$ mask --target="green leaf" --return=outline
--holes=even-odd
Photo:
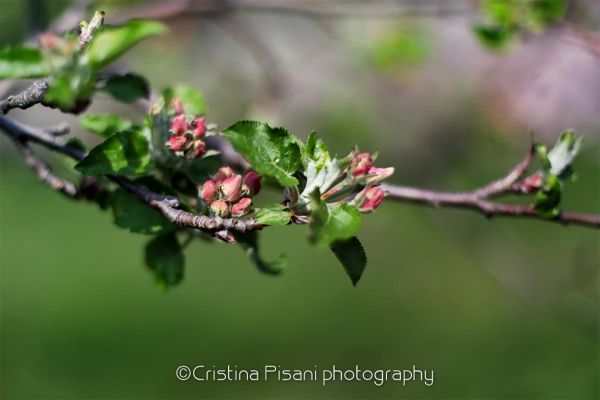
[[[562,193],[562,187],[559,178],[554,175],[547,175],[545,185],[536,193],[534,201],[534,209],[541,215],[550,218],[557,216],[559,212],[558,206],[560,202]]]
[[[106,82],[102,89],[103,90],[109,93],[116,99],[125,103],[130,103],[135,101],[140,98],[149,98],[150,94],[150,89],[149,84],[143,76],[132,73],[128,73],[121,76],[117,75],[111,76]]]
[[[574,133],[572,130],[568,130],[563,132],[554,147],[548,152],[547,157],[550,166],[549,170],[551,174],[564,178],[568,176],[572,171],[571,165],[573,161],[578,153],[581,146],[582,137],[575,139]]]
[[[350,239],[336,241],[331,244],[330,248],[338,259],[342,264],[354,287],[360,279],[365,269],[367,261],[367,258],[363,248],[359,240],[355,237],[348,238]]]
[[[47,76],[50,72],[49,68],[39,50],[35,48],[25,47],[12,47],[0,49],[0,79],[29,78],[38,78]]]
[[[281,273],[286,266],[286,259],[282,254],[277,260],[270,262],[265,261],[259,254],[258,235],[258,231],[252,231],[243,234],[239,233],[233,233],[236,240],[244,250],[250,261],[262,272],[267,274],[274,275]]]
[[[254,121],[241,121],[228,128],[224,133],[225,137],[229,140],[236,150],[248,160],[253,170],[262,175],[273,178],[285,187],[297,185],[298,181],[293,175],[301,165],[301,159],[300,146],[296,138],[282,128],[272,128],[266,124]]]
[[[155,275],[157,282],[161,285],[168,288],[177,284],[183,279],[184,273],[184,263],[185,261],[181,246],[178,241],[175,232],[163,235],[159,235],[148,242],[145,248],[145,264],[152,270]]]
[[[319,171],[331,157],[323,141],[317,138],[316,132],[314,131],[310,133],[306,143],[305,150],[305,156],[308,160],[312,160],[317,168],[317,171]],[[309,164],[305,161],[305,167]]]
[[[110,30],[106,29],[98,31],[85,52],[89,55],[90,64],[96,69],[100,69],[107,66],[143,39],[150,36],[165,33],[167,28],[158,22],[138,20],[132,20],[123,25]]]
[[[327,222],[329,215],[328,209],[326,203],[322,200],[318,187],[310,193],[310,220],[309,241],[313,244],[317,244],[319,237],[319,233],[323,228]]]
[[[116,225],[122,228],[130,230],[131,232],[145,234],[154,234],[166,232],[173,230],[174,226],[159,212],[140,201],[141,200],[122,189],[118,189],[110,195],[110,204],[113,211],[114,221]]]
[[[282,205],[278,204],[274,204],[261,208],[256,215],[256,220],[261,224],[274,226],[281,225],[287,225],[291,218],[291,213]]]
[[[549,171],[551,167],[551,164],[548,158],[548,152],[546,146],[542,145],[544,144],[536,144],[534,148],[534,149],[542,167],[545,171]]]
[[[359,211],[356,207],[347,204],[343,204],[332,208],[329,212],[329,217],[326,223],[319,228],[317,226],[313,231],[313,241],[320,245],[329,245],[335,241],[348,239],[356,235],[360,228],[362,223],[361,215]]]
[[[91,150],[87,156],[74,167],[80,172],[86,175],[113,174],[120,175],[133,175],[145,173],[149,170],[151,159],[148,142],[140,129],[133,129],[117,133],[107,139],[102,143]]]
[[[202,95],[200,91],[193,87],[185,85],[178,85],[174,87],[166,89],[163,93],[165,104],[171,107],[171,100],[176,97],[181,100],[185,114],[192,115],[200,115],[205,113],[205,103]]]
[[[97,115],[86,115],[81,118],[80,123],[82,128],[88,131],[95,133],[104,137],[108,137],[118,132],[126,130],[132,127],[132,122],[113,114],[101,114]]]
[[[499,50],[504,49],[510,44],[513,37],[513,33],[503,26],[489,26],[481,25],[473,28],[475,34],[480,43],[485,46],[491,49],[495,50]]]

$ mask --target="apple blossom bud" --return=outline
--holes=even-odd
[[[174,133],[179,135],[185,133],[188,127],[187,122],[184,115],[182,114],[176,116],[172,119],[172,123],[171,128]]]
[[[166,146],[172,151],[174,152],[178,152],[183,151],[186,147],[187,143],[187,139],[184,135],[178,136],[180,135],[171,135],[167,140]]]
[[[225,201],[221,200],[215,200],[210,203],[210,208],[213,213],[219,216],[224,217],[228,215],[229,209],[228,205]]]
[[[381,188],[377,187],[368,187],[365,192],[365,196],[362,204],[360,207],[360,212],[371,212],[379,206],[383,200],[385,196],[385,192]]]
[[[177,97],[176,97],[172,99],[172,104],[177,114],[182,114],[184,113],[183,106],[181,99]]]
[[[249,195],[252,196],[256,195],[260,190],[261,188],[261,176],[256,173],[251,171],[246,174],[244,178],[244,183],[248,190]]]
[[[204,117],[199,117],[194,120],[194,136],[198,139],[199,139],[204,136],[205,133],[207,128],[206,126],[205,119]]]
[[[249,197],[245,197],[241,199],[238,202],[232,206],[231,212],[233,216],[242,216],[248,213],[250,209],[252,202],[250,198]]]
[[[520,186],[519,185],[519,190],[524,193],[529,193],[533,192],[543,186],[543,181],[541,173],[539,171],[535,173],[524,179]]]
[[[198,139],[193,142],[192,153],[193,151],[193,158],[200,158],[206,151],[206,145],[204,141]]]
[[[385,168],[371,167],[368,171],[368,176],[366,182],[368,184],[373,184],[378,183],[382,181],[390,176],[394,173],[394,167]]]
[[[360,153],[354,157],[351,163],[352,176],[359,176],[367,174],[367,173],[372,166],[372,161],[371,157],[369,153]]]
[[[217,183],[221,182],[227,178],[228,178],[234,175],[236,173],[229,167],[222,167],[217,170],[217,171],[213,178]]]
[[[213,200],[217,192],[217,188],[216,183],[212,180],[210,179],[205,181],[200,190],[200,196],[205,202],[209,202]]]
[[[231,203],[235,202],[241,197],[242,187],[242,179],[241,175],[237,174],[225,179],[221,184],[221,190],[225,198],[225,200]]]

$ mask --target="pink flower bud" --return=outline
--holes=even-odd
[[[199,139],[203,137],[205,133],[207,128],[206,127],[205,118],[203,117],[199,117],[194,120],[194,136],[198,139]]]
[[[182,114],[176,116],[172,119],[172,123],[171,128],[174,133],[180,135],[186,132],[187,128],[188,128],[187,123],[187,122],[184,115]]]
[[[242,179],[241,175],[237,174],[225,179],[221,184],[221,190],[225,198],[225,200],[231,203],[235,202],[241,197],[242,187]]]
[[[199,139],[195,141],[194,140],[192,149],[194,158],[200,158],[206,151],[206,143]]]
[[[175,152],[183,151],[186,147],[187,143],[187,139],[184,135],[178,136],[180,135],[171,135],[167,140],[166,146],[172,151]]]
[[[381,188],[377,187],[368,187],[365,192],[365,196],[362,204],[360,207],[360,212],[371,212],[379,206],[383,200],[385,196],[385,192]]]
[[[224,217],[228,215],[229,209],[228,205],[225,201],[221,200],[215,200],[210,203],[210,208],[213,213],[219,216]]]
[[[218,184],[227,178],[228,178],[234,175],[236,173],[229,167],[222,167],[217,170],[217,171],[213,178]]]
[[[217,188],[216,184],[212,179],[211,181],[210,179],[205,181],[200,190],[200,196],[205,202],[209,202],[213,200],[217,192]]]
[[[246,174],[244,178],[244,183],[248,190],[249,195],[252,196],[256,195],[260,190],[261,188],[261,176],[256,173],[251,171]]]
[[[372,161],[371,157],[369,153],[361,153],[356,155],[352,162],[351,161],[352,176],[359,176],[367,174],[367,173],[372,166]]]
[[[241,199],[238,202],[232,206],[231,212],[233,216],[242,216],[246,214],[250,211],[250,209],[252,202],[250,198],[249,197],[245,197]]]
[[[390,176],[394,173],[394,167],[385,168],[371,167],[368,171],[367,184],[373,184],[378,183],[382,181]]]
[[[540,172],[536,172],[523,180],[523,181],[519,187],[519,190],[524,193],[529,193],[533,192],[538,189],[543,185],[543,180]]]
[[[172,99],[172,104],[177,114],[182,114],[184,113],[183,106],[181,99],[177,97],[176,97]]]

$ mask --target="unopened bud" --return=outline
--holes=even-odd
[[[205,142],[199,139],[193,142],[192,153],[193,151],[193,158],[200,158],[206,151],[206,146]]]
[[[360,208],[360,212],[371,212],[379,206],[383,200],[385,196],[385,192],[381,188],[377,187],[368,187],[365,192],[364,200]]]
[[[221,200],[216,200],[211,202],[209,207],[213,213],[219,216],[224,217],[228,215],[229,209],[228,205],[225,201]]]
[[[187,128],[188,128],[187,123],[187,122],[184,115],[180,113],[180,115],[175,116],[172,120],[171,128],[174,133],[180,135],[186,132]]]
[[[251,171],[246,174],[244,178],[244,184],[246,187],[249,195],[252,196],[256,195],[260,190],[261,188],[261,176],[256,173]]]
[[[242,216],[248,213],[250,210],[252,202],[250,198],[249,197],[245,197],[241,199],[238,202],[232,206],[231,212],[233,216]]]
[[[222,167],[217,170],[217,171],[213,178],[217,183],[221,182],[227,178],[228,178],[234,175],[236,173],[229,167]]]
[[[536,172],[523,180],[523,181],[519,187],[519,190],[524,193],[530,193],[535,191],[540,188],[543,184],[542,176],[540,172]]]
[[[200,196],[205,202],[209,202],[213,200],[217,192],[217,188],[216,184],[212,179],[211,181],[210,179],[205,181],[200,190]]]
[[[394,167],[385,168],[371,167],[368,171],[368,176],[366,182],[368,184],[373,184],[378,183],[382,181],[390,176],[394,173]]]
[[[371,157],[369,153],[360,153],[354,157],[351,163],[352,172],[352,176],[359,176],[367,174],[367,173],[372,166],[372,161]]]
[[[182,114],[184,113],[183,106],[181,99],[177,97],[175,97],[174,99],[173,97],[172,103],[173,107],[174,107],[177,114]]]
[[[174,152],[177,152],[182,151],[186,148],[187,142],[187,138],[183,135],[171,135],[167,140],[166,144],[169,149]]]
[[[199,117],[194,120],[194,136],[198,139],[202,138],[206,132],[207,129],[204,117]]]
[[[221,190],[226,200],[231,203],[235,202],[241,197],[242,187],[242,176],[237,174],[233,176],[225,179],[221,184]]]

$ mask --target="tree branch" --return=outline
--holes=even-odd
[[[527,172],[534,154],[533,144],[523,160],[512,169],[505,176],[482,187],[469,192],[443,192],[383,183],[380,188],[386,191],[391,199],[410,202],[438,207],[449,207],[469,209],[478,211],[488,218],[499,216],[529,218],[558,223],[565,225],[570,224],[600,229],[600,215],[561,211],[556,217],[548,218],[541,215],[530,205],[503,203],[492,201],[491,198],[512,193],[516,184]]]
[[[177,197],[161,195],[153,192],[145,186],[136,183],[127,178],[121,176],[107,175],[108,178],[149,206],[159,211],[173,224],[187,228],[201,230],[213,234],[223,230],[227,230],[241,233],[253,230],[258,230],[264,227],[254,219],[250,218],[246,219],[211,217],[192,213],[178,209],[180,201]],[[86,156],[86,152],[70,145],[62,138],[54,136],[43,130],[33,128],[10,119],[4,116],[0,116],[0,129],[16,142],[22,143],[33,142],[68,156],[76,160],[81,160]]]

